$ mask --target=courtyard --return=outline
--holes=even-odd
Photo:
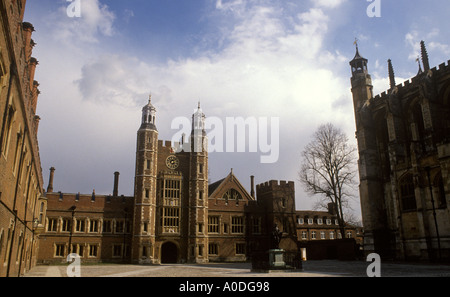
[[[303,270],[292,272],[259,273],[251,271],[251,264],[247,263],[213,263],[201,265],[175,265],[146,266],[132,265],[118,265],[112,264],[90,265],[81,265],[79,272],[80,277],[108,277],[112,278],[119,277],[147,277],[170,278],[176,277],[180,278],[206,278],[210,277],[217,278],[267,278],[274,277],[278,278],[323,277],[367,277],[367,269],[370,264],[369,262],[357,261],[346,262],[342,261],[325,260],[323,261],[307,261],[303,262]],[[399,263],[390,262],[386,263],[381,263],[381,277],[450,277],[450,265],[438,264],[416,263]],[[24,276],[26,277],[68,277],[68,265],[61,265],[59,266],[37,266]]]

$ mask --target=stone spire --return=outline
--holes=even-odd
[[[425,43],[422,39],[421,44],[421,50],[422,60],[424,68],[424,71],[427,72],[430,70],[430,67],[428,54],[425,45]]]
[[[388,67],[390,83],[390,88],[391,90],[395,88],[396,87],[395,76],[395,75],[391,59],[389,59],[388,62]]]

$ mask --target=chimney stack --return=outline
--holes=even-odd
[[[50,173],[49,184],[47,190],[48,193],[53,193],[53,184],[55,168],[53,167],[51,168],[50,169]]]
[[[255,177],[253,176],[251,176],[251,195],[253,198],[257,198],[255,196],[255,189],[254,191],[255,185]]]
[[[114,175],[115,175],[114,182],[113,197],[118,197],[118,191],[119,177],[120,173],[119,172],[115,172]]]

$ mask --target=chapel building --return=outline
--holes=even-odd
[[[450,63],[442,63],[439,67],[431,68],[424,41],[421,41],[421,49],[423,69],[419,61],[419,71],[416,76],[397,86],[391,59],[388,62],[390,89],[378,95],[373,94],[372,80],[368,68],[368,60],[362,57],[357,46],[355,58],[350,62],[352,74],[351,80],[359,155],[360,192],[364,230],[364,245],[366,253],[375,252],[386,258],[408,260],[424,259],[429,260],[450,259],[450,86]]]

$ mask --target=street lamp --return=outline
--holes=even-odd
[[[72,240],[74,224],[74,215],[76,208],[76,206],[73,206],[69,209],[72,213],[72,219],[70,225],[71,223],[70,230],[69,245],[68,252],[69,256],[72,252]]]

